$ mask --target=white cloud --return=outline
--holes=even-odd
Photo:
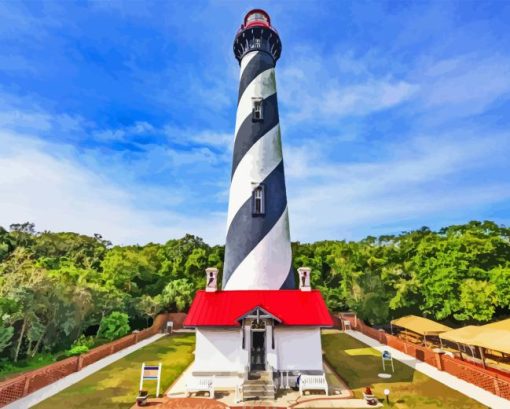
[[[174,126],[168,125],[163,128],[164,134],[168,137],[170,141],[185,145],[194,144],[203,145],[217,148],[221,148],[226,151],[232,151],[234,139],[233,133],[224,132],[220,132],[212,130],[200,130],[178,128]]]
[[[390,145],[381,150],[381,159],[371,159],[351,164],[339,164],[327,160],[321,147],[315,149],[314,144],[309,144],[301,149],[286,149],[286,160],[288,172],[288,188],[293,240],[312,241],[317,239],[351,237],[359,238],[359,231],[364,235],[382,225],[399,225],[416,223],[420,226],[438,218],[456,221],[467,217],[480,218],[484,208],[510,199],[510,181],[497,177],[498,172],[509,171],[505,160],[510,152],[509,134],[499,134],[484,138],[465,132],[458,135],[439,135],[409,139],[405,145]],[[296,171],[294,163],[309,163]]]
[[[421,75],[421,81],[427,85],[422,87],[422,98],[427,108],[447,108],[448,110],[445,114],[452,117],[459,116],[466,116],[483,112],[494,102],[500,98],[510,96],[510,59],[506,57],[477,55],[464,55],[432,62],[426,65]]]
[[[419,85],[402,79],[394,79],[390,72],[384,73],[371,72],[364,58],[355,59],[347,56],[342,57],[334,53],[326,57],[321,57],[316,51],[309,49],[298,51],[296,58],[279,69],[278,77],[279,83],[278,92],[285,110],[284,120],[290,124],[313,120],[315,122],[335,122],[347,116],[363,116],[394,107],[412,99],[419,91]]]
[[[58,148],[19,134],[2,131],[0,135],[0,146],[5,147],[0,152],[0,225],[7,226],[13,222],[33,221],[39,230],[66,231],[74,231],[87,234],[99,233],[116,243],[144,243],[150,241],[164,241],[190,233],[199,235],[211,243],[221,243],[224,238],[224,214],[208,212],[191,217],[172,210],[155,207],[143,209],[136,205],[137,198],[129,191],[124,189],[97,173],[78,164],[74,157],[60,152]],[[48,149],[58,154],[47,154]],[[139,194],[144,195],[143,189]]]

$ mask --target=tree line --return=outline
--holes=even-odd
[[[95,343],[90,337],[109,339],[148,325],[159,311],[186,311],[198,289],[205,288],[205,267],[217,267],[221,273],[224,255],[224,246],[209,246],[201,238],[190,235],[161,244],[114,246],[100,235],[88,236],[72,233],[37,232],[32,223],[12,224],[8,230],[0,227],[0,358],[11,361],[31,358],[42,352],[81,351]],[[395,235],[371,237],[358,241],[326,241],[292,244],[294,267],[307,266],[312,267],[312,286],[320,289],[331,311],[356,311],[360,317],[373,324],[386,324],[389,319],[412,313],[451,323],[481,323],[510,314],[510,229],[488,221],[473,221],[466,224],[451,226],[435,231],[425,228]]]

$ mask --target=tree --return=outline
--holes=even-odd
[[[160,312],[162,305],[160,296],[152,297],[148,295],[144,295],[138,299],[138,308],[141,313],[146,316],[147,324],[148,328],[148,318],[154,319],[155,316]]]
[[[188,308],[191,303],[194,293],[194,287],[188,280],[183,278],[171,281],[164,289],[161,295],[161,301],[164,307],[171,310],[183,311]]]
[[[4,351],[7,347],[11,345],[11,340],[14,334],[14,328],[11,326],[7,327],[3,326],[0,326],[0,353]]]
[[[100,325],[98,333],[98,337],[106,339],[111,341],[119,338],[129,333],[130,329],[129,322],[129,318],[127,314],[115,311],[110,314],[102,319]]]

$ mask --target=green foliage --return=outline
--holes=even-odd
[[[14,329],[12,326],[8,327],[0,326],[0,352],[4,351],[11,343],[11,340],[14,334]]]
[[[367,237],[359,242],[327,241],[310,244],[293,243],[294,267],[306,265],[312,267],[312,283],[322,290],[329,307],[334,310],[354,309],[362,318],[374,324],[382,324],[393,318],[407,314],[425,315],[437,320],[459,321],[469,323],[482,323],[510,313],[510,229],[488,221],[482,222],[475,221],[462,225],[450,226],[435,233],[426,227],[394,236]]]
[[[101,336],[106,330],[104,320],[114,312],[123,311],[129,318],[133,328],[146,327],[159,311],[187,311],[196,291],[205,285],[204,271],[206,267],[217,267],[221,271],[223,266],[224,246],[208,246],[201,238],[189,234],[179,239],[172,239],[163,244],[113,246],[99,235],[87,236],[74,233],[37,232],[33,223],[12,224],[9,231],[0,227],[0,358],[18,362],[29,361],[43,353],[58,353],[83,344],[89,348],[107,340],[79,338],[85,333],[92,334],[101,323]],[[328,306],[333,311],[355,310],[363,319],[373,324],[386,324],[390,319],[409,314],[426,315],[433,319],[472,324],[482,323],[510,315],[510,229],[488,221],[474,221],[466,224],[451,226],[435,231],[425,228],[394,235],[366,238],[357,242],[337,241],[321,241],[314,243],[292,243],[294,269],[306,265],[312,269],[312,286],[321,290]],[[123,330],[114,331],[112,337],[127,333]]]
[[[89,349],[93,348],[95,345],[96,341],[94,337],[82,335],[72,343],[72,348],[77,347],[83,347],[83,346]]]
[[[66,351],[65,355],[68,357],[80,355],[85,353],[89,351],[89,349],[87,346],[83,345],[76,345],[78,346],[73,346],[73,347]]]
[[[166,308],[171,310],[175,308],[178,311],[182,311],[189,307],[193,297],[194,293],[194,287],[188,280],[183,278],[184,279],[177,279],[170,282],[167,285],[164,289],[161,295],[161,302]]]
[[[127,314],[121,312],[115,311],[110,314],[106,316],[101,320],[98,332],[98,337],[106,339],[111,341],[121,337],[129,333],[130,329],[129,322],[129,318]]]

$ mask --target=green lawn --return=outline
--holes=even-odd
[[[366,386],[370,385],[374,394],[381,400],[385,399],[383,391],[387,387],[390,391],[390,407],[401,409],[415,408],[420,409],[446,408],[459,409],[484,408],[485,406],[411,368],[398,361],[394,360],[395,372],[391,379],[382,379],[377,376],[382,370],[381,357],[380,353],[351,337],[337,331],[324,331],[322,335],[322,341],[327,360],[354,391],[356,398],[362,398],[362,393]]]
[[[142,362],[154,364],[162,362],[163,366],[162,370],[161,393],[165,391],[170,385],[185,369],[193,360],[193,352],[195,345],[195,334],[180,334],[169,337],[165,337],[127,356],[95,373],[34,407],[41,409],[74,409],[83,408],[106,409],[126,409],[133,405],[138,391],[141,366]],[[156,381],[149,381],[144,385],[144,389],[148,389],[150,393],[154,394],[156,389]]]

